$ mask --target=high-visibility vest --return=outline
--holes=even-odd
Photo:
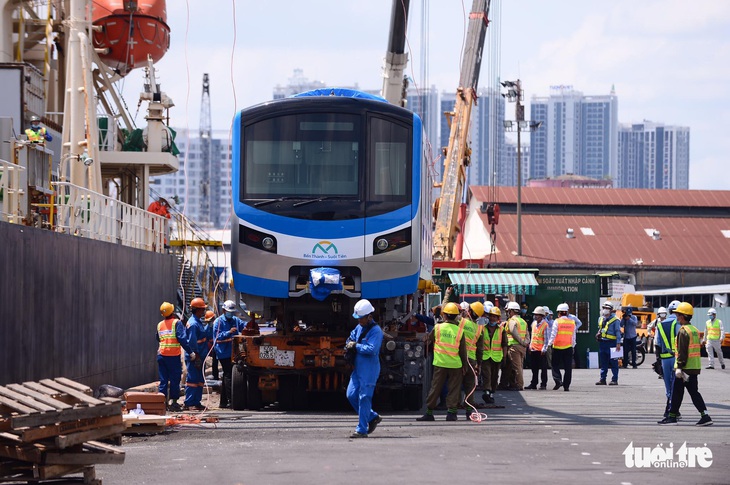
[[[433,365],[438,367],[447,368],[462,368],[462,362],[459,353],[459,345],[463,334],[463,330],[460,326],[447,322],[435,325],[435,337]]]
[[[509,320],[516,319],[516,323],[518,330],[518,334],[523,341],[526,337],[527,333],[527,324],[521,317],[515,316]],[[520,342],[516,341],[509,330],[509,326],[507,326],[508,334],[507,333],[508,339],[508,345],[511,346],[518,344]],[[509,322],[506,324],[509,325]]]
[[[503,360],[502,339],[503,331],[504,331],[502,326],[497,326],[491,338],[489,337],[488,326],[486,324],[483,329],[484,335],[484,341],[483,360],[487,360],[490,359],[495,362],[500,362]]]
[[[664,345],[664,348],[670,351],[662,353],[660,355],[661,358],[670,358],[674,356],[675,345],[676,343],[674,335],[675,330],[676,320],[673,320],[671,328],[671,338],[668,338],[661,322],[658,325],[658,329]]]
[[[179,320],[173,317],[169,317],[159,322],[157,326],[157,330],[159,338],[159,345],[158,354],[164,356],[179,356],[181,353],[181,346],[176,335],[176,327]]]
[[[685,370],[701,370],[701,356],[700,352],[701,345],[699,335],[699,330],[691,324],[686,325],[682,325],[679,331],[685,330],[685,332],[689,334],[690,340],[688,351],[688,356],[687,361],[684,367]],[[677,364],[675,360],[675,368],[677,368]],[[678,350],[676,354],[678,358]],[[676,347],[676,341],[675,343],[675,349]]]
[[[707,340],[719,340],[720,338],[721,321],[716,318],[713,320],[707,320],[706,325],[707,334],[706,336]]]
[[[572,319],[565,317],[560,317],[552,324],[557,326],[557,334],[553,344],[554,349],[562,350],[572,347],[572,340],[575,329],[575,323]]]
[[[476,360],[476,351],[479,334],[479,326],[474,322],[466,318],[461,319],[460,327],[463,332],[466,344],[468,358],[472,360]]]
[[[29,142],[36,143],[44,142],[45,140],[46,128],[42,127],[37,131],[33,130],[30,128],[24,130]]]
[[[608,329],[611,323],[618,320],[616,316],[612,316],[607,322],[605,317],[600,317],[601,321],[599,323],[599,327],[602,338],[607,339],[616,340],[618,336],[607,334]]]
[[[536,351],[541,351],[544,345],[545,339],[545,331],[547,327],[547,323],[543,320],[533,331],[532,336],[532,340],[530,346],[531,350]]]

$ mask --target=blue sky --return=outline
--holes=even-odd
[[[491,18],[501,26],[500,70],[502,79],[522,79],[528,105],[531,95],[547,96],[551,85],[570,85],[587,95],[608,94],[614,85],[619,99],[619,122],[628,123],[647,120],[691,127],[690,189],[730,189],[726,168],[730,150],[730,2],[722,0],[624,0],[602,1],[568,0],[502,0],[500,18]],[[162,89],[175,100],[171,125],[198,130],[203,72],[210,74],[213,129],[226,131],[236,110],[271,99],[273,86],[286,84],[296,68],[302,69],[306,77],[334,85],[355,85],[371,90],[382,86],[381,68],[387,42],[391,0],[234,1],[168,0],[168,23],[171,29],[171,48],[158,65]],[[408,35],[410,55],[409,73],[418,85],[434,85],[441,91],[454,91],[458,85],[460,55],[470,0],[431,0],[430,5],[428,79],[421,79],[421,0],[411,0],[411,19]],[[141,74],[134,72],[124,83],[124,95],[130,105],[135,105]],[[485,86],[487,59],[483,60],[481,86]]]

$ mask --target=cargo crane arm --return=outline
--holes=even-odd
[[[408,60],[408,55],[405,51],[407,20],[410,0],[393,0],[388,44],[383,71],[383,85],[381,94],[389,103],[400,106],[405,107],[407,86],[404,73]]]
[[[476,103],[476,96],[484,43],[486,35],[490,0],[474,0],[470,14],[462,61],[459,86],[457,90],[454,112],[450,114],[450,133],[448,145],[444,153],[444,166],[442,182],[435,185],[442,189],[434,207],[435,219],[434,241],[433,260],[453,260],[455,243],[460,229],[458,225],[458,210],[466,180],[466,168],[470,163],[469,133],[472,106]]]

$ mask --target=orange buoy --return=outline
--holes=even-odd
[[[93,5],[92,23],[102,29],[93,32],[93,43],[95,48],[103,50],[99,55],[106,64],[123,76],[133,69],[146,65],[148,54],[155,63],[162,58],[169,48],[170,30],[166,22],[166,0],[147,0],[143,3],[133,0],[94,0]]]

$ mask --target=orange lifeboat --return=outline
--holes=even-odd
[[[133,69],[144,66],[149,54],[155,63],[163,57],[169,47],[170,30],[166,22],[166,0],[94,0],[93,5],[93,24],[102,30],[93,32],[93,43],[95,48],[104,50],[99,56],[106,64],[123,76]]]

